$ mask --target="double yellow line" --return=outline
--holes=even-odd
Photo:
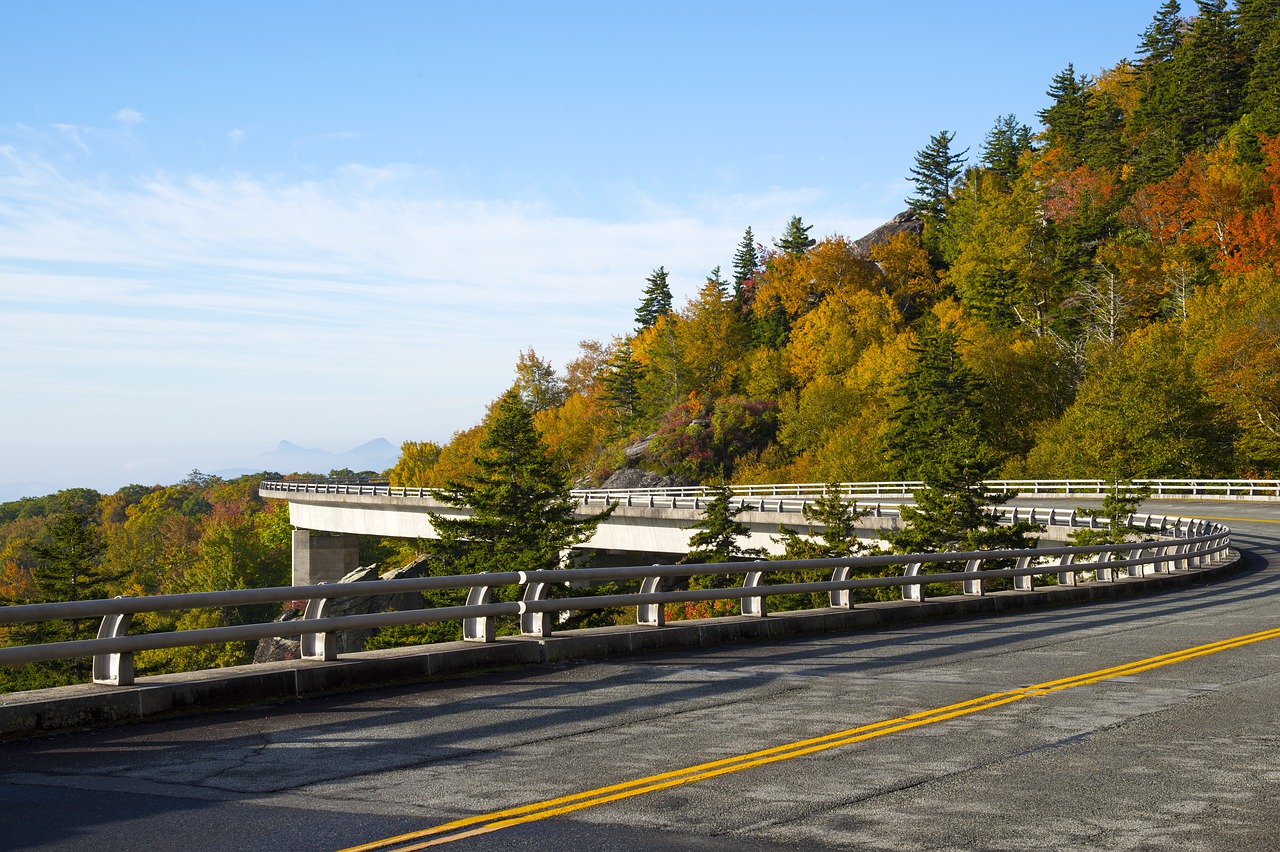
[[[1003,692],[993,693],[974,699],[732,757],[696,765],[549,800],[474,816],[350,848],[341,852],[393,849],[402,852],[440,845],[637,796],[787,760],[971,714],[1030,698],[1146,671],[1262,641],[1280,637],[1280,627],[1181,650],[1096,671]]]

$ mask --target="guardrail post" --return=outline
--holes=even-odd
[[[852,589],[841,589],[829,592],[829,606],[839,608],[850,609],[854,608]],[[847,565],[834,568],[831,579],[832,582],[841,582],[849,579],[851,568]]]
[[[642,603],[637,606],[637,625],[660,627],[665,626],[665,613],[663,603]],[[644,577],[639,588],[639,594],[652,594],[657,592],[661,578],[657,576]]]
[[[490,643],[496,640],[494,620],[493,615],[463,618],[463,641]],[[469,591],[466,602],[466,606],[486,605],[492,603],[492,587],[486,586],[473,586]]]
[[[757,617],[767,617],[767,603],[764,595],[759,596],[743,597],[741,605],[742,614]],[[753,588],[760,587],[765,571],[750,571],[744,577],[743,588]]]
[[[545,638],[551,635],[551,613],[525,611],[520,614],[520,627],[522,635]],[[526,602],[546,600],[546,591],[548,584],[544,582],[529,582],[525,586],[522,596],[522,601]]]
[[[1059,558],[1058,567],[1058,583],[1061,585],[1076,585],[1076,572],[1061,570],[1073,565],[1075,553],[1068,553],[1063,555]]]
[[[1019,575],[1014,577],[1014,589],[1018,591],[1033,591],[1032,575],[1028,574],[1026,575]],[[1014,569],[1021,570],[1026,569],[1030,567],[1031,556],[1023,556],[1018,559]]]
[[[92,662],[92,681],[97,684],[122,686],[134,684],[134,656],[132,652],[94,655]],[[110,638],[127,635],[131,624],[132,613],[120,613],[105,616],[101,622],[96,638]]]
[[[305,633],[300,636],[300,651],[303,659],[322,661],[334,661],[337,657],[336,634],[332,632]],[[307,620],[328,617],[333,603],[333,598],[315,598],[308,600],[302,617]]]
[[[923,587],[923,583],[918,583],[902,586],[902,599],[905,601],[911,601],[922,602],[924,598]],[[918,576],[921,574],[922,563],[919,562],[907,563],[903,576],[907,577]]]
[[[963,580],[963,594],[975,596],[983,596],[982,579]],[[983,562],[980,558],[967,560],[964,573],[977,573]]]

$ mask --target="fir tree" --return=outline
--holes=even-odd
[[[908,370],[899,389],[886,440],[887,449],[901,476],[921,479],[925,485],[914,493],[915,505],[901,508],[905,527],[888,537],[897,552],[994,549],[1031,546],[1026,534],[1033,529],[1027,523],[1001,528],[994,508],[1015,495],[989,492],[982,483],[995,467],[997,459],[984,433],[980,399],[981,381],[962,361],[957,351],[957,335],[932,320],[922,325],[916,363]]]
[[[1012,113],[998,118],[983,142],[980,161],[983,166],[1002,175],[1007,179],[1013,179],[1019,172],[1019,161],[1023,154],[1031,149],[1031,132],[1029,127],[1018,122],[1016,116]]]
[[[1167,0],[1157,12],[1152,22],[1145,31],[1136,52],[1141,58],[1141,65],[1146,68],[1171,61],[1182,41],[1184,25],[1180,16],[1181,8],[1178,0]]]
[[[775,537],[774,542],[785,545],[784,559],[810,559],[850,557],[861,553],[864,548],[857,535],[856,522],[867,515],[870,510],[858,508],[856,502],[843,499],[837,484],[829,484],[820,498],[804,505],[802,511],[804,518],[820,530],[802,537],[786,527],[779,527],[780,537]]]
[[[1037,113],[1046,128],[1046,135],[1049,145],[1057,147],[1070,154],[1078,157],[1083,143],[1088,94],[1089,79],[1086,75],[1076,76],[1073,65],[1069,63],[1066,68],[1052,78],[1047,94],[1053,101],[1053,105]]]
[[[813,226],[803,224],[801,217],[793,216],[790,220],[782,238],[774,242],[775,246],[781,251],[787,252],[796,256],[802,256],[816,244],[816,240],[808,235]]]
[[[659,317],[672,313],[673,307],[673,299],[668,283],[668,272],[660,265],[646,280],[647,284],[642,301],[635,314],[638,331],[642,331],[656,323]]]
[[[946,130],[932,136],[927,146],[915,155],[915,166],[910,169],[912,180],[916,187],[916,194],[905,200],[907,204],[923,218],[937,223],[945,219],[946,207],[957,178],[962,173],[968,149],[958,153],[952,153],[951,144],[954,140],[954,135]]]
[[[760,262],[752,229],[748,226],[745,231],[744,236],[733,259],[733,289],[735,301],[739,306],[745,306],[748,300],[745,289],[750,281],[758,274]]]
[[[1184,144],[1192,151],[1215,145],[1240,115],[1247,73],[1237,50],[1235,28],[1225,0],[1196,0],[1199,11],[1175,60],[1175,68],[1181,84]]]
[[[690,549],[680,563],[686,564],[707,563],[722,563],[745,559],[759,558],[764,552],[759,549],[741,547],[737,541],[750,535],[748,528],[735,519],[747,510],[746,505],[732,506],[732,492],[726,485],[710,489],[714,495],[703,508],[703,517],[688,528],[698,530],[690,539]]]
[[[642,373],[640,365],[635,361],[629,339],[624,339],[615,348],[609,359],[603,381],[604,391],[602,398],[614,412],[618,420],[619,431],[627,433],[639,414],[640,400],[639,384]]]
[[[612,508],[585,518],[575,516],[575,502],[570,498],[568,477],[554,461],[517,389],[512,388],[496,402],[487,432],[474,460],[479,472],[464,482],[453,482],[433,495],[447,505],[471,509],[470,517],[447,518],[431,513],[430,520],[440,539],[425,542],[427,552],[446,562],[449,573],[467,573],[554,569],[564,567],[564,552],[588,539]]]
[[[1122,543],[1146,531],[1128,524],[1128,519],[1151,494],[1151,488],[1135,486],[1129,481],[1113,480],[1108,487],[1100,508],[1080,508],[1077,512],[1096,518],[1103,518],[1107,525],[1101,529],[1088,528],[1074,531],[1069,538],[1073,544],[1084,545]]]

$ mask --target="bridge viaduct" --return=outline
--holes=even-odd
[[[1280,741],[1275,732],[1280,692],[1280,518],[1272,503],[1154,503],[1152,510],[1228,519],[1245,562],[1240,573],[1198,587],[1063,609],[1017,611],[979,620],[955,619],[877,631],[795,637],[785,641],[688,648],[659,655],[559,663],[241,711],[0,744],[0,805],[8,815],[0,848],[68,849],[99,845],[165,849],[416,849],[438,843],[461,848],[687,849],[1192,848],[1272,848],[1280,823]]]

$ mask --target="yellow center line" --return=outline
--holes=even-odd
[[[1090,672],[997,693],[819,736],[543,801],[456,820],[436,826],[348,848],[340,852],[367,852],[395,847],[396,852],[408,852],[484,834],[525,823],[537,821],[637,796],[812,754],[988,710],[1028,698],[1037,697],[1122,676],[1131,675],[1279,637],[1280,628],[1273,628]]]

